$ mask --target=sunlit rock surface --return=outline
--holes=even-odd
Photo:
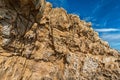
[[[45,5],[44,3],[44,10],[38,10],[34,9],[35,4],[34,6],[33,4],[33,10],[30,10],[29,14],[30,12],[31,17],[27,14],[24,16],[29,18],[27,18],[21,17],[25,14],[24,13],[19,16],[19,17],[12,14],[13,16],[17,17],[17,20],[7,24],[5,20],[7,19],[2,19],[4,15],[0,15],[1,20],[0,31],[1,36],[0,37],[0,46],[1,44],[0,51],[0,80],[120,80],[120,53],[115,50],[110,48],[107,42],[104,41],[99,38],[98,33],[93,30],[91,26],[91,23],[85,23],[87,22],[81,20],[78,16],[70,14],[66,14],[68,13],[62,8],[52,8],[52,5],[48,2],[47,1]],[[8,21],[12,20],[11,18],[6,21]],[[23,22],[19,21],[21,18]],[[9,27],[10,24],[13,27]],[[3,23],[6,23],[4,26]],[[36,12],[33,11],[36,10]],[[10,14],[5,14],[8,15]]]

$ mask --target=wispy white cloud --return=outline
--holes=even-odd
[[[120,33],[113,33],[115,34],[107,33],[103,33],[100,37],[104,40],[108,41],[110,45],[112,48],[117,48],[115,49],[120,50]]]
[[[92,25],[97,27],[101,26],[101,24],[93,23],[92,24]]]
[[[103,24],[103,26],[106,26],[108,21],[106,20],[108,19],[106,19]]]
[[[97,20],[93,17],[95,16],[86,16],[88,17],[84,17],[83,20],[87,21],[91,21],[92,22]]]
[[[92,14],[95,14],[96,12],[101,6],[102,5],[98,4],[97,5],[92,12]]]
[[[61,7],[67,7],[68,5],[68,1],[66,0],[59,0],[60,3],[57,3],[61,5]]]
[[[108,34],[103,34],[100,36],[104,39],[111,40],[115,40],[113,41],[118,40],[120,41],[120,34],[114,34],[106,33]]]
[[[104,28],[100,29],[95,29],[95,31],[100,32],[116,32],[120,31],[120,29],[114,28]]]
[[[90,16],[87,17],[83,18],[83,20],[88,21],[89,21],[94,18]]]

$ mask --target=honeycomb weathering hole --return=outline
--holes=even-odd
[[[36,30],[38,26],[37,25],[42,16],[43,12],[44,12],[45,0],[1,0],[0,3],[1,3],[0,6],[0,24],[2,25],[1,30],[2,43],[1,45],[3,49],[10,51],[14,53],[25,54],[23,53],[27,54],[26,53],[30,55],[34,49],[35,45],[34,44],[36,40]],[[28,48],[23,48],[26,47]]]

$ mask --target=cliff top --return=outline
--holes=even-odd
[[[13,9],[8,10],[7,9],[5,13],[9,13],[3,16],[5,17],[9,16],[9,19],[2,19],[1,22],[1,26],[0,30],[1,34],[0,42],[1,46],[0,51],[0,80],[14,80],[12,79],[19,80],[94,80],[92,79],[99,80],[120,80],[120,56],[119,52],[109,47],[108,43],[99,38],[98,33],[94,31],[92,27],[91,28],[91,23],[88,23],[80,19],[77,15],[69,14],[62,8],[52,8],[52,5],[48,2],[47,1],[44,5],[44,10],[38,9],[37,10],[33,8],[29,11],[29,15],[21,12],[19,13],[20,15],[15,16],[14,14],[19,14]],[[6,22],[12,20],[11,15],[15,17],[15,21],[11,22]],[[28,6],[23,9],[28,10]],[[12,12],[10,15],[10,13],[7,12]]]

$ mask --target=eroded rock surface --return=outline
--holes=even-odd
[[[16,30],[14,25],[10,23],[8,24],[13,27],[9,29],[7,23],[6,23],[3,18],[2,22],[4,22],[6,26],[2,25],[1,23],[0,30],[1,30],[0,43],[1,47],[0,48],[0,80],[120,80],[120,53],[115,50],[110,48],[107,42],[106,42],[102,40],[98,37],[98,33],[93,30],[91,26],[91,23],[85,23],[87,22],[81,20],[78,16],[70,14],[67,14],[67,13],[64,9],[60,8],[52,8],[52,5],[48,2],[45,3],[42,15],[42,18],[38,16],[42,14],[38,14],[36,13],[28,20],[26,21],[30,24],[26,25],[25,26],[26,23],[23,17],[21,17],[23,23],[19,22],[19,18],[18,18],[17,22],[17,26]],[[38,17],[40,18],[35,21],[34,17]],[[34,14],[34,10],[29,12]],[[23,29],[27,27],[27,30]],[[10,39],[8,40],[4,41],[6,40],[4,39]],[[4,46],[2,46],[6,44],[8,45]],[[6,34],[6,36],[2,35]],[[31,23],[32,20],[32,25]]]

